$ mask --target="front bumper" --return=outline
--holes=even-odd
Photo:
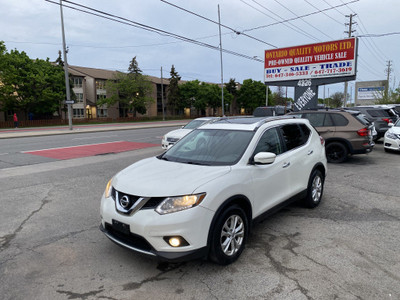
[[[108,238],[119,245],[134,251],[168,261],[182,261],[206,256],[208,252],[208,247],[207,243],[209,230],[214,213],[209,210],[199,206],[178,212],[164,215],[160,215],[152,209],[142,209],[130,216],[121,214],[116,211],[114,199],[103,197],[101,203],[101,222],[100,229]],[[179,236],[184,238],[188,242],[189,246],[175,247],[170,246],[163,238],[168,236]],[[128,225],[128,230],[123,232],[112,224],[116,221]]]
[[[400,139],[396,139],[388,138],[386,135],[384,138],[384,148],[396,151],[400,151]]]
[[[123,247],[145,255],[155,257],[163,261],[174,262],[178,262],[196,259],[206,257],[208,254],[208,247],[204,247],[199,249],[189,251],[175,252],[157,251],[153,248],[149,249],[150,250],[145,250],[139,246],[134,245],[131,241],[125,237],[119,235],[114,231],[107,229],[101,224],[99,228],[109,239],[118,245]]]
[[[174,145],[177,141],[178,140],[177,138],[175,142],[175,140],[173,141],[169,141],[166,139],[162,139],[162,141],[161,146],[163,150],[167,150],[170,145]]]

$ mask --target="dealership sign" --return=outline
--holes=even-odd
[[[357,99],[360,100],[373,100],[382,99],[384,91],[384,87],[382,86],[378,87],[362,87],[358,88],[357,95]]]
[[[271,83],[275,82],[305,79],[319,79],[336,77],[353,76],[356,74],[356,38],[351,38],[334,41],[284,48],[265,51],[265,65],[264,76],[265,82]]]

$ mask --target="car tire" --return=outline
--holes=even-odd
[[[317,207],[320,203],[322,198],[325,178],[321,171],[317,170],[314,170],[311,174],[308,185],[306,198],[304,200],[304,205],[308,208],[313,208]]]
[[[212,229],[211,236],[210,253],[209,257],[214,262],[221,265],[227,265],[237,260],[243,251],[246,243],[247,237],[249,231],[248,226],[248,220],[244,211],[238,205],[233,205],[224,210],[217,218],[214,228]]]
[[[343,143],[339,142],[332,142],[326,145],[326,151],[327,161],[331,163],[341,163],[347,160],[348,154],[348,150],[346,146]]]

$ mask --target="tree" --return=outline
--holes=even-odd
[[[344,93],[340,92],[335,92],[331,97],[329,103],[330,106],[335,108],[337,107],[341,107],[343,106],[344,98]]]
[[[45,60],[39,59],[31,60],[25,52],[20,52],[16,49],[8,52],[3,42],[0,42],[0,82],[2,83],[0,87],[0,102],[3,110],[9,110],[13,111],[20,110],[27,114],[30,112],[34,114],[38,117],[52,117],[53,113],[58,111],[61,101],[65,99],[65,81],[64,72],[62,67],[51,63],[48,58]]]
[[[128,68],[128,73],[137,76],[135,75],[140,75],[142,74],[142,70],[139,68],[137,60],[135,55],[135,57],[131,60],[129,67]]]
[[[265,84],[260,81],[254,81],[251,79],[243,80],[243,84],[238,92],[238,96],[237,101],[240,106],[245,109],[247,114],[252,114],[255,108],[260,106],[264,106],[266,102],[266,88]]]
[[[151,82],[146,76],[142,74],[135,57],[131,60],[128,70],[128,73],[116,72],[113,79],[106,82],[106,89],[110,96],[106,98],[101,99],[96,103],[99,105],[105,105],[110,106],[119,103],[124,117],[127,116],[127,112],[132,112],[135,117],[136,113],[145,114],[147,111],[147,106],[154,101],[150,95],[152,88]]]
[[[168,92],[167,99],[167,105],[172,115],[182,113],[183,108],[185,108],[185,105],[179,101],[180,99],[179,82],[181,78],[176,71],[174,65],[172,65],[170,73]]]
[[[282,86],[278,86],[278,88],[277,92],[273,93],[272,96],[274,105],[280,105],[284,106],[286,105],[286,101],[284,95],[283,87]]]
[[[376,96],[375,104],[395,104],[400,103],[400,88],[395,89],[397,90],[390,89],[389,88],[387,92],[383,92]]]
[[[56,64],[60,66],[64,67],[64,61],[62,59],[62,54],[60,49],[58,52],[58,56],[56,60],[55,61]]]
[[[231,114],[235,115],[240,113],[240,111],[237,105],[237,97],[238,93],[237,84],[234,78],[231,78],[228,83],[225,84],[225,87],[228,93],[232,95],[232,97]]]
[[[182,106],[190,108],[194,107],[197,109],[197,113],[198,117],[201,113],[201,110],[204,109],[202,105],[198,103],[198,96],[200,88],[200,83],[197,79],[193,81],[189,81],[184,83],[179,86],[180,96],[180,100],[179,100]]]

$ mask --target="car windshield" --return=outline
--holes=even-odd
[[[255,133],[252,131],[228,130],[204,129],[197,129],[187,135],[174,146],[158,158],[165,160],[190,164],[207,165],[211,166],[230,165],[236,164],[243,154],[254,134]]]
[[[193,120],[183,127],[185,129],[195,129],[202,125],[204,123],[208,121],[209,120]]]
[[[400,119],[398,119],[396,123],[393,125],[396,127],[400,127]]]

